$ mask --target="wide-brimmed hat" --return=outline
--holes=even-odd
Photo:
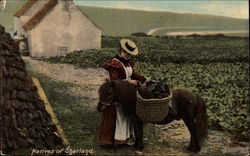
[[[137,55],[138,53],[138,49],[135,43],[132,41],[128,39],[121,39],[120,44],[120,45],[122,48],[123,49],[128,53],[132,55]]]

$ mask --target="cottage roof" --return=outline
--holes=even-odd
[[[55,7],[53,6],[56,6],[58,2],[58,0],[49,0],[34,16],[22,27],[26,30],[30,30],[33,29],[36,25],[40,23],[40,22],[45,16],[46,15]]]
[[[88,15],[84,13],[84,12],[80,7],[76,5],[76,6],[82,13],[83,14],[95,25],[98,29],[103,30],[97,25],[96,24],[93,20],[90,19]]]
[[[30,30],[32,29],[41,22],[44,17],[58,4],[58,0],[50,0],[37,12],[36,13],[33,17],[31,17],[29,21],[23,25],[23,28],[26,30]],[[24,14],[28,9],[28,5],[30,9],[30,7],[38,0],[30,0],[25,4],[26,5],[22,8],[27,8],[25,11],[24,9],[22,14]],[[79,8],[76,4],[76,6],[82,13],[83,14],[90,20],[90,22],[94,24],[97,28],[101,30],[101,28],[95,24],[96,23],[92,21],[81,9],[82,8]],[[21,15],[21,13],[18,14],[20,14],[19,18]],[[70,1],[72,0],[68,0]],[[29,3],[29,5],[28,4],[27,3]]]
[[[20,17],[20,16],[24,15],[24,14],[27,10],[33,6],[33,4],[34,4],[39,0],[28,0],[24,6],[23,4],[23,7],[16,12],[15,15],[16,17]]]

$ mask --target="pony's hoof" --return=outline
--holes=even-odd
[[[136,150],[135,153],[139,155],[143,155],[143,152],[139,150]]]
[[[194,147],[193,145],[189,145],[187,149],[189,151],[193,151]]]
[[[193,148],[193,152],[198,152],[202,149],[201,148],[200,146],[196,146]]]
[[[200,147],[190,146],[186,149],[189,151],[194,152],[198,152],[202,149]]]
[[[134,143],[133,148],[135,151],[139,150],[137,151],[142,151],[144,149],[144,145],[139,145],[135,144]]]
[[[190,151],[192,151],[193,150],[193,146],[188,146],[187,150]]]

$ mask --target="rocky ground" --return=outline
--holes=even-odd
[[[93,68],[83,69],[77,68],[72,65],[66,64],[54,64],[37,60],[33,60],[28,57],[23,57],[26,64],[26,68],[37,73],[42,74],[56,81],[66,83],[75,84],[68,88],[68,93],[79,96],[84,96],[88,97],[88,109],[95,109],[97,102],[98,98],[97,91],[98,87],[103,83],[108,76],[107,72],[100,68]],[[182,121],[175,121],[165,126],[153,125],[154,132],[158,142],[160,146],[150,146],[155,143],[150,142],[146,137],[144,139],[146,143],[146,147],[143,154],[166,155],[194,155],[194,153],[187,152],[186,148],[189,142],[189,133],[187,129]],[[234,141],[230,134],[221,131],[209,130],[208,138],[205,143],[203,149],[196,155],[225,155],[223,154],[232,155],[249,155],[249,143],[245,142]]]

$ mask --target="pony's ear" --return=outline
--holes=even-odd
[[[116,87],[116,85],[114,81],[111,81],[111,85],[114,90]]]

